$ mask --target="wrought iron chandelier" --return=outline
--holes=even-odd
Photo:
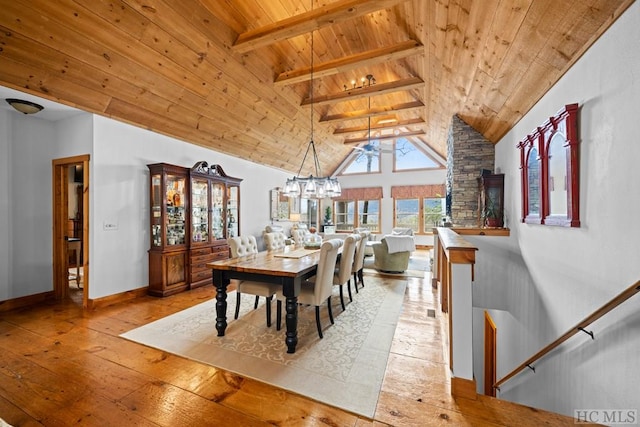
[[[311,56],[310,79],[310,109],[311,137],[297,175],[287,180],[283,190],[283,194],[289,197],[298,197],[308,199],[317,199],[337,197],[341,195],[341,187],[337,179],[327,176],[321,176],[321,172],[320,165],[313,138],[314,134],[314,122],[313,117],[314,113],[313,104],[313,30],[311,33]],[[300,174],[310,150],[312,155],[315,169],[315,177],[313,174],[306,177],[301,177]]]

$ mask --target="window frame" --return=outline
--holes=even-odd
[[[360,216],[360,205],[367,201],[370,202],[374,201],[378,203],[378,210],[377,217],[378,221],[375,229],[370,228],[371,223],[367,223],[364,227],[368,229],[373,233],[379,233],[381,229],[382,212],[381,211],[382,201],[378,198],[359,199],[354,198],[352,199],[348,199],[334,200],[333,203],[332,221],[336,226],[336,232],[350,232],[357,228],[363,227]],[[353,203],[353,224],[348,224],[348,222],[343,223],[343,224],[352,225],[352,228],[347,228],[343,225],[341,229],[338,221],[339,215],[348,215],[348,207],[346,213],[338,213],[337,204],[339,203]]]
[[[421,197],[408,197],[406,198],[394,198],[394,219],[393,221],[394,227],[402,227],[411,228],[415,234],[420,234],[420,228],[421,230],[420,222],[420,218],[422,218],[422,209],[420,201]],[[417,214],[417,230],[404,224],[398,222],[398,201],[402,200],[411,201],[416,200],[418,209]]]
[[[377,167],[374,169],[372,167],[370,171],[364,170],[365,171],[348,172],[348,169],[354,164],[358,162],[360,158],[368,155],[360,150],[357,154],[353,155],[344,167],[343,166],[337,176],[352,176],[363,175],[382,174],[382,164],[379,151],[377,155],[372,155],[372,157],[376,157],[376,163]],[[374,139],[367,143],[374,146],[379,149],[380,147],[380,140]],[[359,147],[363,147],[360,144]]]
[[[400,137],[393,140],[393,165],[392,172],[396,173],[411,172],[419,171],[424,170],[436,170],[445,168],[440,162],[427,152],[424,148],[405,137]],[[398,158],[397,154],[398,146],[398,140],[404,139],[418,151],[434,163],[434,166],[428,166],[413,168],[398,168]]]
[[[335,200],[333,203],[333,223],[335,224],[337,232],[345,232],[349,229],[341,228],[341,224],[344,226],[349,224],[348,220],[349,212],[348,204],[354,203],[353,204],[354,211],[353,216],[353,223],[351,229],[355,228],[356,208],[356,203],[355,199],[345,199],[341,200]],[[338,203],[342,204],[347,205],[347,208],[339,211],[337,207]],[[344,223],[340,223],[338,219],[342,216],[346,216]]]
[[[440,201],[441,205],[441,209],[439,219],[443,219],[446,215],[446,197],[421,197],[421,206],[424,212],[421,217],[421,223],[424,228],[424,234],[428,233],[426,229],[427,225],[426,224],[426,216],[427,214],[425,209],[425,205],[426,201],[432,199]],[[436,226],[436,224],[429,226],[432,228]]]
[[[397,204],[399,200],[418,200],[418,213],[417,230],[412,227],[414,234],[421,235],[427,234],[431,234],[433,230],[427,230],[425,223],[425,200],[432,199],[440,199],[443,206],[446,206],[445,197],[432,197],[416,196],[412,197],[393,197],[393,227],[407,227],[407,224],[398,224],[398,213]]]
[[[381,199],[363,199],[361,200],[356,200],[356,213],[357,211],[356,220],[356,224],[355,228],[366,228],[373,233],[379,233],[381,229],[380,225],[381,225]],[[376,215],[377,221],[375,229],[368,227],[372,224],[368,222],[364,226],[361,221],[360,205],[366,202],[376,202],[378,205],[378,210]],[[367,216],[373,215],[371,213],[367,213]]]

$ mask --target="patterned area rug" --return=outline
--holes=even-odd
[[[253,310],[254,296],[242,295],[239,320],[233,320],[237,293],[231,292],[228,297],[228,325],[225,337],[217,337],[215,327],[215,300],[211,300],[123,334],[121,337],[261,381],[373,419],[390,349],[402,305],[406,282],[395,278],[365,277],[365,287],[353,294],[353,300],[350,304],[345,288],[346,311],[341,311],[338,288],[334,286],[334,294],[331,298],[335,324],[330,324],[325,303],[321,309],[324,339],[319,339],[316,328],[314,307],[299,306],[298,345],[295,354],[286,354],[284,318],[281,331],[276,331],[275,322],[276,302],[272,303],[274,321],[271,328],[266,328],[266,317],[263,297],[257,310]]]

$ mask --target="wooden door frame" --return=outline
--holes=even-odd
[[[69,166],[83,164],[83,191],[82,204],[83,208],[82,223],[82,249],[83,303],[83,308],[88,308],[89,282],[89,166],[90,155],[83,155],[56,159],[52,160],[52,178],[53,236],[53,276],[54,294],[57,300],[69,298],[67,261],[68,253],[65,239],[68,235],[68,172]]]
[[[496,370],[497,362],[496,358],[497,340],[497,330],[496,326],[487,310],[485,310],[484,313],[484,395],[496,397],[496,391],[493,386],[497,380],[496,375]]]

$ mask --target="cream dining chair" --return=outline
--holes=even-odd
[[[294,242],[296,246],[303,246],[305,242],[305,239],[310,233],[308,229],[299,228],[297,229],[292,229],[291,232],[292,239]]]
[[[238,319],[242,293],[255,295],[254,309],[256,309],[261,296],[266,298],[266,309],[267,327],[271,327],[271,303],[273,296],[280,287],[275,284],[260,282],[241,280],[237,282],[237,293],[235,314],[234,319]],[[231,257],[236,258],[254,253],[258,253],[257,244],[255,237],[251,235],[247,236],[232,237],[227,240],[231,251]]]
[[[268,232],[263,235],[264,240],[265,244],[267,250],[275,250],[280,249],[286,246],[287,240],[288,240],[286,236],[283,232]]]
[[[299,304],[315,305],[315,315],[318,334],[321,339],[323,338],[322,329],[320,321],[320,307],[325,300],[327,301],[327,308],[331,324],[334,324],[333,315],[331,309],[331,298],[333,286],[333,277],[339,249],[343,243],[340,239],[333,239],[322,242],[320,252],[320,258],[318,263],[316,275],[302,283],[298,299]],[[276,325],[277,330],[281,329],[282,303],[286,299],[281,288],[276,293],[277,304]]]
[[[343,311],[345,308],[343,293],[343,285],[347,285],[350,301],[352,301],[352,298],[350,286],[350,282],[357,243],[361,238],[359,234],[350,234],[344,239],[344,244],[338,265],[334,270],[333,284],[340,287],[340,300]]]
[[[368,230],[358,232],[361,238],[357,246],[354,259],[352,271],[354,282],[354,286],[357,293],[358,291],[358,281],[364,288],[363,274],[364,260],[365,256],[366,244],[368,242],[371,232]]]

